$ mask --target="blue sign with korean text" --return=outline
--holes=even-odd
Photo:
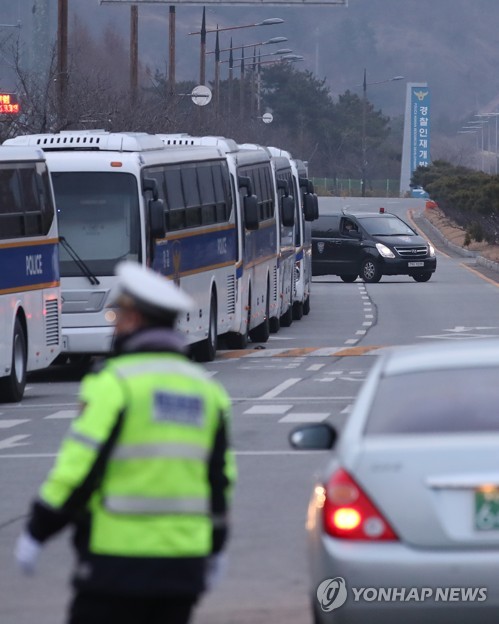
[[[431,97],[429,88],[420,86],[411,88],[411,172],[413,172],[420,166],[428,166],[431,164],[430,151],[430,107]]]

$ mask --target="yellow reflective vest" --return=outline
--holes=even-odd
[[[204,369],[177,353],[131,353],[109,359],[99,372],[87,375],[83,381],[80,396],[83,407],[63,443],[54,467],[42,487],[28,528],[34,537],[43,541],[70,521],[75,525],[79,563],[74,580],[78,587],[101,591],[138,591],[144,593],[182,593],[196,594],[203,590],[205,558],[223,546],[224,539],[213,537],[222,530],[224,534],[230,491],[236,476],[234,456],[228,447],[229,398],[221,386],[207,375]]]

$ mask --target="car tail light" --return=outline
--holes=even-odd
[[[344,469],[339,469],[332,476],[326,486],[323,511],[324,529],[326,533],[334,537],[344,539],[370,541],[386,541],[398,539],[391,527],[367,496],[348,473]]]

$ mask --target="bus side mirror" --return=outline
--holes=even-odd
[[[283,179],[277,179],[277,186],[278,190],[282,190],[284,192],[284,196],[289,196],[289,185],[287,181]]]
[[[152,193],[152,196],[153,200],[158,200],[159,196],[157,181],[154,179],[148,178],[144,178],[143,181],[143,193],[150,192]]]
[[[259,211],[257,197],[254,195],[246,195],[243,200],[243,208],[245,225],[246,229],[251,230],[259,230]]]
[[[309,222],[313,221],[317,218],[316,215],[316,210],[314,198],[312,194],[308,193],[303,195],[303,209],[305,221]]]
[[[282,225],[286,227],[294,227],[294,198],[290,195],[281,197],[280,203],[281,219]]]
[[[314,220],[318,219],[319,217],[319,206],[318,197],[314,192],[312,195],[314,203]]]
[[[154,199],[149,201],[148,205],[150,229],[150,235],[152,239],[157,239],[164,238],[166,232],[164,214],[164,205],[162,200],[158,199]]]
[[[238,185],[239,189],[243,188],[246,189],[247,195],[248,196],[254,195],[253,194],[253,192],[251,180],[248,176],[238,176]]]

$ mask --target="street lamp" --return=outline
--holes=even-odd
[[[206,37],[207,33],[215,32],[220,33],[218,32],[247,28],[280,24],[284,22],[284,20],[280,18],[269,18],[261,22],[236,26],[225,27],[221,28],[209,29],[206,28],[206,24],[205,7],[203,7],[202,24],[201,29],[202,30],[188,33],[188,35],[200,35],[200,84],[204,86],[206,79],[206,64],[205,60],[206,54]]]
[[[498,119],[499,113],[495,112],[493,113],[483,113],[474,115],[479,118],[484,118],[487,120],[488,128],[488,154],[490,154],[490,122],[489,124],[491,118],[495,117],[495,174],[498,175]],[[490,174],[490,161],[488,157],[487,159],[489,172]]]
[[[258,55],[260,59],[261,58],[272,56],[280,56],[280,58],[284,58],[288,60],[299,60],[297,59],[291,59],[291,57],[299,56],[291,54],[292,50],[288,48],[283,48],[270,53]],[[258,61],[251,62],[245,62],[245,67],[251,67],[255,65],[258,65]],[[219,61],[222,63],[231,63],[230,58],[229,60]],[[232,65],[233,68],[241,67],[238,65]],[[304,58],[300,57],[300,60]],[[280,60],[279,58],[274,60]]]
[[[250,24],[220,28],[210,29],[205,30],[206,33],[215,32],[218,30],[218,32],[232,30],[263,26],[280,24],[284,22],[284,20],[280,18],[269,18],[261,22]],[[197,31],[188,33],[188,35],[197,35],[201,34],[201,31]]]
[[[226,52],[231,50],[235,50],[252,47],[266,45],[281,43],[289,41],[286,37],[275,37],[266,41],[238,46],[232,46],[228,48],[223,48],[218,51],[221,52]],[[206,52],[207,55],[216,53],[216,50]]]
[[[362,175],[361,184],[361,191],[362,197],[365,197],[367,166],[367,143],[366,128],[367,106],[367,86],[382,84],[395,81],[403,80],[405,76],[395,76],[391,78],[375,82],[367,83],[367,76],[366,69],[364,69],[363,83],[362,85],[363,89],[362,112],[362,154],[361,177]]]

